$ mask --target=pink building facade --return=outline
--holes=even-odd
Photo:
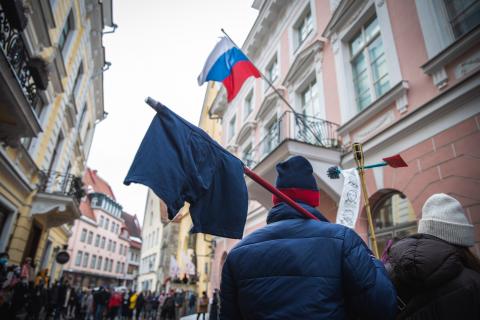
[[[129,233],[123,217],[126,213],[122,212],[122,207],[117,201],[108,183],[98,176],[96,170],[87,169],[83,181],[88,191],[87,196],[83,198],[80,207],[82,216],[75,221],[71,236],[69,240],[68,249],[71,259],[64,267],[64,275],[73,285],[83,287],[95,287],[101,285],[124,286],[133,280],[128,275],[128,259],[130,244]]]
[[[387,240],[416,232],[423,204],[428,197],[439,192],[450,194],[461,202],[471,223],[475,225],[477,246],[473,249],[480,255],[480,152],[480,5],[479,1],[393,0],[360,1],[348,0],[256,1],[252,4],[259,14],[243,46],[244,51],[256,65],[272,82],[300,116],[296,119],[285,104],[264,80],[250,78],[235,99],[228,106],[223,88],[215,100],[209,114],[222,118],[222,143],[231,151],[235,153],[257,173],[274,184],[276,175],[275,164],[294,155],[303,155],[311,161],[321,193],[319,209],[331,221],[335,222],[338,203],[343,185],[341,180],[330,180],[325,173],[333,165],[345,168],[356,166],[351,152],[352,142],[362,142],[367,164],[379,162],[382,158],[400,153],[408,164],[408,168],[396,169],[385,167],[367,171],[367,183],[380,253]],[[271,206],[271,195],[251,181],[247,180],[250,202],[245,235],[266,224],[266,215]],[[219,287],[221,268],[228,252],[237,241],[217,238],[215,255],[212,265],[211,288]],[[366,215],[361,211],[355,230],[370,244]]]

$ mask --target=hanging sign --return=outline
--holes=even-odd
[[[67,251],[61,250],[63,251],[59,251],[56,256],[56,262],[62,265],[67,263],[70,259],[70,255]]]

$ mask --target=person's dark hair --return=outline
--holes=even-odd
[[[477,272],[480,273],[480,260],[476,255],[472,253],[468,247],[466,247],[456,246],[456,250],[459,255],[462,262],[464,266]]]

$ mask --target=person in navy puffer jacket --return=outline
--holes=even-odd
[[[247,236],[230,251],[222,270],[220,319],[380,319],[384,320],[393,319],[396,314],[396,292],[381,262],[373,257],[371,252],[359,236],[352,230],[344,226],[328,222],[319,211],[313,208],[319,205],[319,192],[314,178],[311,164],[302,156],[295,156],[284,162],[277,164],[277,187],[321,220],[319,221],[310,220],[277,198],[273,198],[274,206],[270,211],[267,218],[267,225]]]

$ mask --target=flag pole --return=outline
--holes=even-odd
[[[321,141],[313,131],[307,124],[305,121],[296,111],[285,98],[280,92],[273,84],[264,74],[254,63],[241,49],[226,32],[223,28],[221,28],[221,32],[233,43],[235,47],[242,51],[242,52],[247,58],[255,67],[261,76],[263,80],[265,80],[269,86],[279,97],[287,106],[293,113],[296,119],[300,120],[304,126],[312,134],[320,145],[324,145]]]
[[[293,208],[308,218],[319,221],[319,218],[318,218],[297,203],[285,194],[268,182],[259,176],[254,172],[250,169],[244,165],[244,173],[251,178],[251,179],[259,184],[264,188],[273,194],[280,198]]]

